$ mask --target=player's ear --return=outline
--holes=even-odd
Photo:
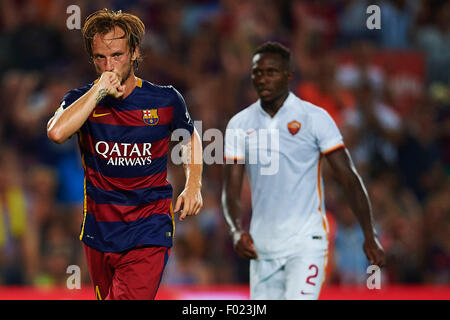
[[[136,46],[133,52],[132,53],[131,59],[132,61],[136,61],[138,59],[139,55],[139,46]]]
[[[294,72],[293,72],[289,70],[285,70],[284,73],[287,78],[288,82],[293,80],[294,76]]]
[[[295,67],[292,61],[293,60],[289,60],[285,65],[285,70],[287,78],[288,81],[292,81],[294,77],[294,73]]]
[[[290,71],[287,71],[288,75],[288,81],[292,81],[294,77],[294,72]]]

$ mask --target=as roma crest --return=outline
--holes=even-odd
[[[158,109],[149,109],[145,110],[142,110],[143,114],[143,121],[147,124],[152,126],[158,124],[159,120],[158,112],[157,114]]]
[[[294,121],[289,122],[287,126],[289,131],[292,135],[294,135],[298,133],[301,127],[301,123],[298,123],[300,122],[294,120]]]

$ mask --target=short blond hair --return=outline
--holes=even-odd
[[[132,14],[122,12],[121,10],[117,11],[113,11],[105,8],[106,9],[99,10],[93,13],[86,18],[84,25],[82,29],[82,33],[86,50],[89,56],[93,59],[93,39],[96,34],[106,34],[116,27],[121,28],[125,33],[121,38],[126,38],[129,46],[130,53],[133,53],[137,46],[139,46],[145,32],[145,25],[138,17]],[[134,62],[135,69],[137,66],[138,60],[142,59],[139,56]]]

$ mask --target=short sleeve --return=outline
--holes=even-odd
[[[55,113],[56,114],[60,111],[64,110],[65,109],[70,106],[70,105],[81,97],[84,93],[83,91],[78,89],[73,89],[75,90],[71,90],[65,94],[61,101],[59,106]]]
[[[245,159],[245,135],[244,131],[241,127],[237,125],[237,122],[235,118],[232,118],[229,122],[226,129],[225,134],[224,158],[227,159],[241,160]]]
[[[325,109],[321,109],[313,115],[313,129],[319,149],[322,154],[326,154],[339,148],[344,147],[343,138],[335,122]]]
[[[186,104],[181,94],[177,90],[172,87],[171,89],[174,90],[173,113],[173,117],[172,121],[170,125],[170,130],[173,131],[177,129],[185,129],[189,131],[191,136],[194,130],[194,125],[191,117],[187,109]]]
[[[64,109],[71,105],[74,102],[80,98],[84,93],[82,90],[74,89],[76,90],[71,90],[68,92],[66,94],[63,98],[61,102],[60,107],[62,107]]]

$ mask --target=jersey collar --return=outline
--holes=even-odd
[[[263,116],[271,118],[275,118],[276,117],[280,114],[284,112],[288,109],[289,109],[289,106],[293,104],[294,99],[295,101],[295,96],[290,90],[289,93],[282,105],[273,117],[272,117],[262,108],[261,104],[261,100],[259,98],[257,102],[259,111]]]

